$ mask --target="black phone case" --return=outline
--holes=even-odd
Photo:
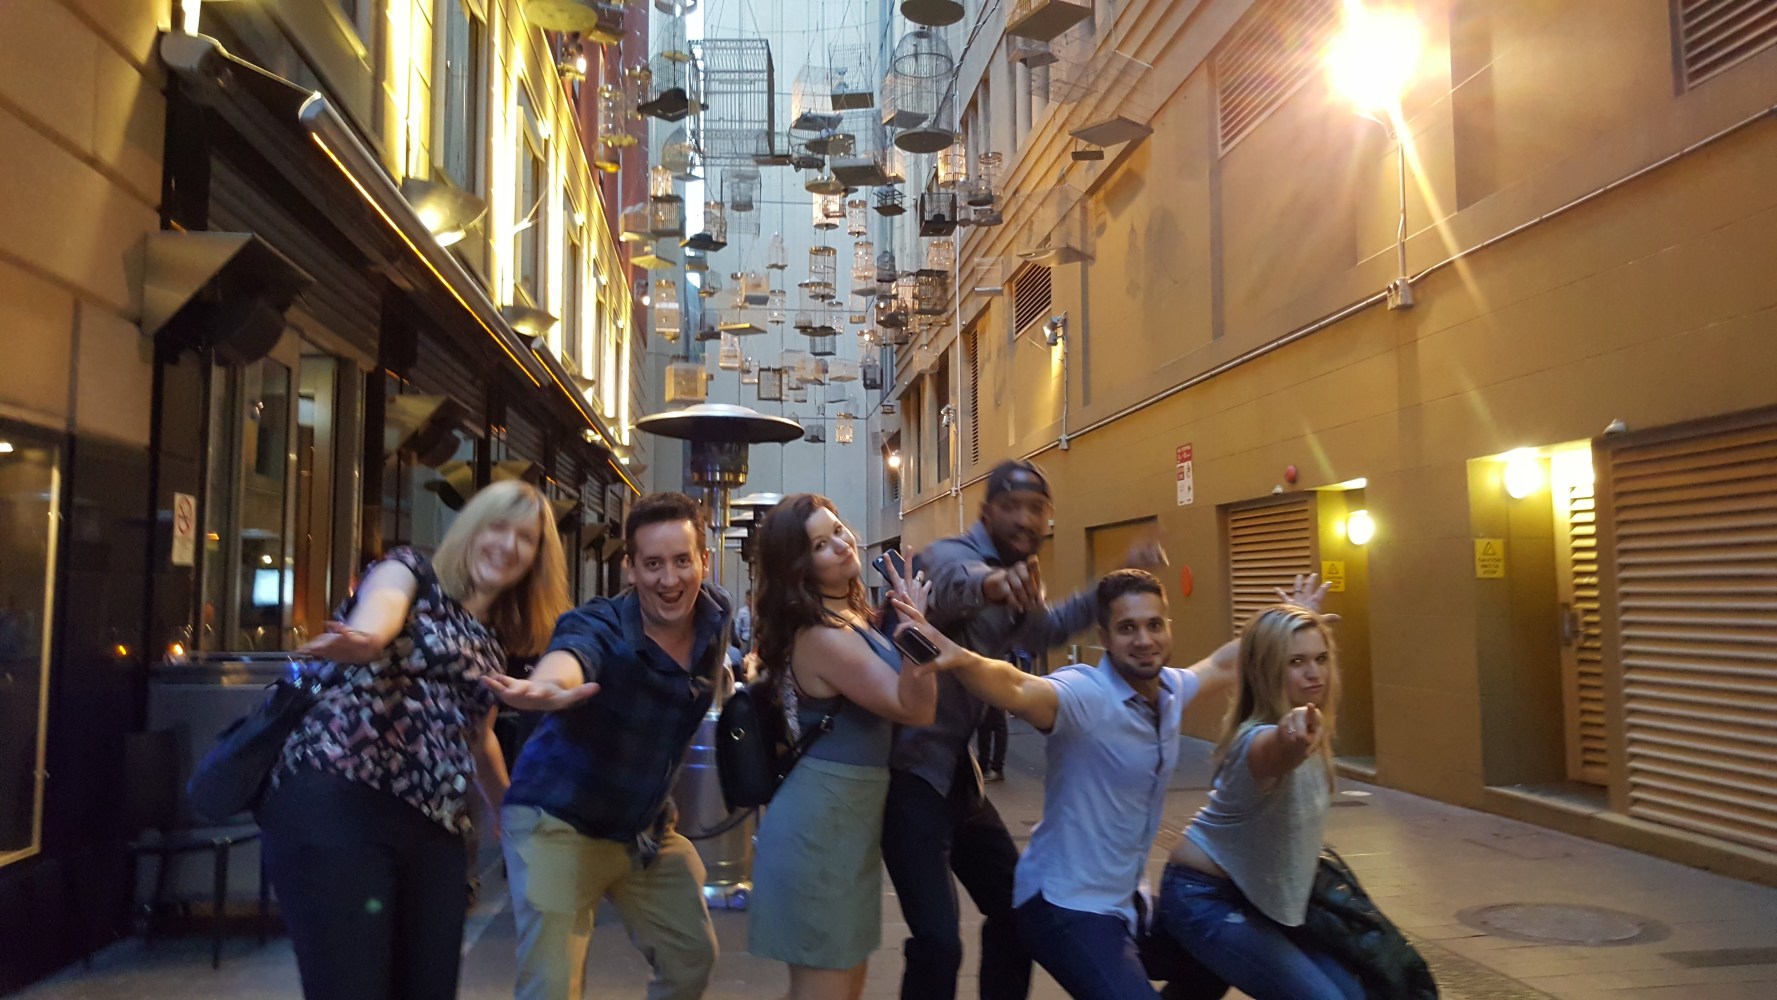
[[[936,659],[940,654],[938,648],[921,633],[913,629],[897,632],[893,637],[896,647],[911,660],[918,664],[924,664]]]

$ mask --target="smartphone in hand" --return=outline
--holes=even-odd
[[[915,628],[908,628],[896,632],[893,637],[894,644],[907,658],[917,664],[925,664],[937,659],[941,654],[939,649],[925,635]]]
[[[896,575],[902,580],[906,579],[906,568],[905,561],[897,549],[888,549],[872,561],[872,566],[892,588],[896,585],[894,578],[890,576],[889,569],[891,565]]]

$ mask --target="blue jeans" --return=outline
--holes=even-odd
[[[1026,950],[1049,972],[1074,1000],[1154,1000],[1158,997],[1141,962],[1136,941],[1121,916],[1068,909],[1049,903],[1040,893],[1015,909],[1013,916],[1018,935]]]
[[[1285,927],[1258,911],[1232,882],[1177,865],[1168,865],[1163,876],[1158,914],[1159,926],[1207,967],[1254,1000],[1364,1000],[1365,990],[1356,973],[1303,937],[1299,928]]]

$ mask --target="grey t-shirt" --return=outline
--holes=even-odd
[[[1289,774],[1269,782],[1259,782],[1249,769],[1247,755],[1255,736],[1276,726],[1256,724],[1237,738],[1217,773],[1209,801],[1194,818],[1185,835],[1221,867],[1250,902],[1267,917],[1285,926],[1302,925],[1322,845],[1325,818],[1330,800],[1329,782],[1318,755],[1311,757]]]

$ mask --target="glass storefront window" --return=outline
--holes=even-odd
[[[0,568],[0,692],[0,866],[36,854],[41,836],[44,765],[44,728],[48,673],[47,642],[55,568],[61,453],[48,437],[0,421]]]

